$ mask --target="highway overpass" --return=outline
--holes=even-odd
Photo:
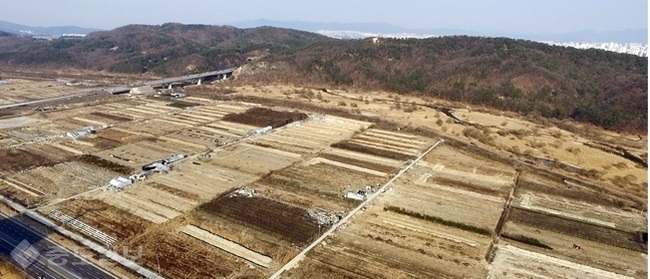
[[[153,88],[171,88],[172,85],[181,84],[201,84],[202,82],[218,80],[227,78],[231,76],[235,68],[230,68],[224,70],[214,71],[197,74],[188,75],[157,80],[145,82],[144,83],[127,86],[109,88],[105,90],[112,94],[128,93],[131,89],[145,86],[149,86]]]

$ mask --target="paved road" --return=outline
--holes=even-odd
[[[445,141],[441,139],[434,144],[399,172],[379,189],[368,197],[368,198],[349,213],[342,220],[335,224],[319,238],[307,247],[299,254],[281,268],[275,273],[268,278],[273,279],[278,278],[283,272],[292,268],[311,250],[319,244],[329,236],[337,229],[344,224],[354,215],[382,193],[397,179],[403,175],[407,171],[411,168],[426,155],[434,149],[438,145]]]
[[[64,249],[22,225],[16,220],[11,217],[0,215],[0,252],[9,257],[16,266],[20,267],[25,264],[25,271],[34,278],[41,276],[44,278],[62,278],[69,279],[114,278],[114,277],[74,255],[69,253]],[[15,251],[23,251],[23,253],[15,254],[11,254],[17,247],[21,248]],[[30,244],[33,248],[26,249]],[[21,257],[16,257],[16,255],[24,255]]]
[[[31,106],[66,100],[69,100],[73,98],[79,98],[98,95],[103,94],[108,94],[107,92],[99,91],[94,91],[96,92],[91,92],[64,96],[45,99],[18,103],[11,104],[5,105],[0,105],[0,110],[5,109],[9,109],[14,108]]]

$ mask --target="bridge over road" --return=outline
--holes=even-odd
[[[235,68],[228,69],[183,76],[150,81],[135,85],[121,86],[96,90],[89,92],[79,93],[57,97],[10,104],[0,105],[0,110],[17,108],[42,106],[56,102],[64,102],[74,99],[78,99],[100,95],[109,93],[114,94],[128,93],[131,89],[144,86],[150,86],[153,88],[168,88],[173,84],[177,84],[182,83],[186,84],[191,83],[201,84],[202,82],[228,78],[233,74]]]
[[[182,76],[150,81],[139,84],[128,86],[110,88],[105,90],[112,94],[128,93],[131,89],[145,86],[150,86],[153,88],[171,88],[172,85],[176,84],[180,84],[195,83],[200,85],[203,82],[217,80],[221,79],[225,79],[231,76],[235,68],[231,68],[223,70],[195,74]]]

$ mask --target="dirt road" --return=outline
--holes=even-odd
[[[329,236],[337,229],[344,224],[359,211],[364,208],[389,187],[394,181],[400,177],[437,146],[445,140],[441,139],[434,144],[414,160],[410,162],[408,166],[405,167],[379,189],[368,197],[367,199],[354,209],[347,214],[342,220],[335,224],[319,238],[307,247],[299,254],[281,268],[275,273],[268,278],[272,279],[279,278],[283,272],[292,268],[298,264],[305,256],[308,252],[318,245]]]

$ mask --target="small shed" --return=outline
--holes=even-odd
[[[365,192],[361,191],[358,191],[354,192],[348,192],[345,194],[345,198],[361,201],[365,201],[367,197],[366,196]]]
[[[119,176],[114,178],[109,182],[110,185],[119,189],[121,189],[133,183],[133,182],[131,179]]]

